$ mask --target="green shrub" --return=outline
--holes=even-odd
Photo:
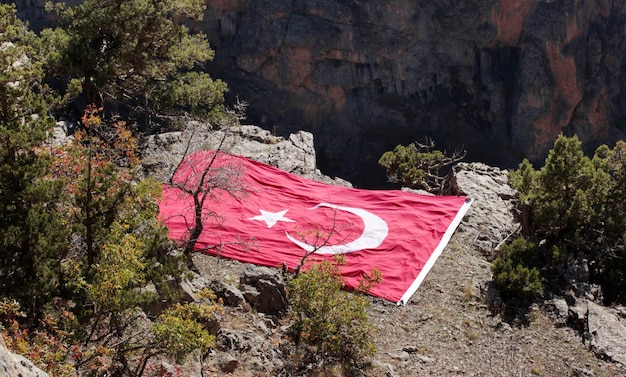
[[[510,245],[503,245],[499,254],[492,264],[493,279],[496,286],[501,292],[503,297],[508,298],[513,296],[519,298],[523,301],[527,301],[538,295],[542,294],[543,290],[543,280],[538,269],[534,265],[537,260],[537,254],[536,245],[522,237],[515,239]]]
[[[530,228],[525,230],[525,234],[545,241],[544,247],[559,250],[559,259],[564,259],[571,253],[582,253],[589,262],[591,281],[602,285],[605,302],[609,303],[626,299],[623,293],[626,289],[626,252],[624,247],[626,240],[626,142],[619,141],[613,149],[604,145],[599,147],[591,159],[582,152],[582,144],[576,136],[570,138],[560,135],[556,141],[543,166],[536,171],[527,159],[522,162],[517,170],[510,173],[509,178],[511,185],[519,191],[521,201],[530,204]],[[535,265],[540,271],[552,272],[556,258],[546,258]]]
[[[463,159],[466,155],[466,151],[457,151],[451,156],[446,156],[444,152],[434,149],[434,144],[431,140],[428,144],[420,144],[412,143],[407,146],[397,145],[393,151],[388,151],[383,154],[377,163],[386,169],[388,178],[392,182],[399,182],[407,187],[419,189],[423,189],[427,191],[436,193],[442,190],[446,182],[447,172],[445,168]]]
[[[343,283],[338,267],[330,261],[325,261],[312,265],[308,270],[292,280],[288,286],[288,296],[291,306],[291,313],[295,317],[294,330],[294,338],[300,351],[304,351],[304,357],[311,357],[310,352],[320,358],[324,366],[335,363],[339,363],[347,371],[355,367],[366,357],[375,353],[375,347],[371,339],[373,329],[367,319],[366,309],[369,305],[369,301],[364,296],[350,293],[343,290]]]

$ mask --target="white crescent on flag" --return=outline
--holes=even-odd
[[[388,234],[388,225],[383,219],[363,209],[340,206],[326,203],[321,203],[309,209],[315,209],[319,207],[326,207],[348,212],[360,217],[363,221],[365,226],[362,233],[359,238],[346,244],[334,245],[311,245],[296,239],[287,232],[285,234],[289,240],[308,252],[312,252],[323,255],[344,254],[361,250],[377,248],[384,241]]]

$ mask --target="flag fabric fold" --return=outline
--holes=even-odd
[[[405,305],[417,289],[441,253],[472,202],[461,196],[429,196],[394,190],[363,190],[330,185],[307,179],[249,159],[220,152],[200,151],[187,156],[174,176],[173,182],[188,188],[201,182],[207,182],[199,196],[208,195],[203,211],[204,228],[194,248],[208,253],[255,264],[275,267],[284,266],[292,270],[299,266],[304,256],[308,254],[307,263],[332,258],[337,254],[345,256],[345,263],[340,268],[346,287],[356,288],[363,276],[369,276],[374,268],[382,273],[382,281],[370,290],[370,294]],[[185,242],[195,218],[193,197],[167,183],[163,188],[163,196],[160,206],[160,216],[169,229],[169,235],[172,239]]]

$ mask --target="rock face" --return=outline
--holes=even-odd
[[[274,166],[282,170],[308,178],[331,184],[351,186],[350,182],[337,178],[333,179],[322,174],[316,166],[316,155],[312,133],[299,131],[285,138],[272,135],[271,133],[256,126],[245,125],[218,131],[212,131],[210,125],[196,122],[189,122],[185,130],[180,132],[172,132],[148,136],[140,140],[140,148],[142,152],[142,163],[147,174],[158,178],[164,181],[168,179],[186,152],[190,153],[197,150],[220,148],[225,152],[239,155]]]
[[[579,135],[588,149],[624,137],[626,113],[626,3],[622,0],[380,0],[257,0],[206,0],[207,7],[204,22],[190,26],[206,33],[216,51],[216,59],[207,68],[213,75],[227,81],[233,94],[249,102],[249,121],[281,135],[288,135],[300,129],[312,132],[317,141],[318,165],[326,174],[344,177],[358,186],[381,186],[385,180],[384,172],[376,163],[382,153],[398,145],[433,137],[438,148],[450,150],[463,146],[469,150],[468,159],[502,167],[514,166],[524,156],[536,161],[542,160],[560,132]],[[17,0],[18,16],[28,19],[36,30],[48,23],[43,0]]]
[[[568,310],[561,309],[560,318],[567,317],[567,320],[573,327],[578,329],[583,335],[585,342],[594,353],[599,357],[619,364],[626,368],[626,308],[622,307],[610,308],[604,307],[584,299],[576,302],[568,308],[566,303],[563,307]],[[555,305],[552,301],[551,305]]]
[[[441,0],[341,0],[287,1],[207,0],[208,9],[203,23],[194,26],[208,35],[216,51],[216,58],[210,69],[214,75],[226,79],[235,94],[250,102],[249,121],[284,135],[302,129],[313,132],[317,143],[319,167],[326,173],[343,177],[358,185],[377,186],[386,178],[376,163],[381,154],[398,144],[424,140],[425,135],[433,137],[438,148],[450,150],[462,145],[469,150],[468,158],[502,166],[517,164],[522,156],[541,161],[559,133],[579,134],[588,149],[624,136],[626,111],[626,32],[626,3],[621,0]]]
[[[517,193],[508,183],[506,171],[480,163],[459,163],[454,166],[449,177],[445,190],[446,194],[467,196],[473,200],[472,204],[460,226],[467,232],[476,232],[475,243],[487,256],[493,253],[496,247],[520,227],[516,214]]]
[[[48,374],[37,367],[29,360],[22,356],[13,353],[8,350],[2,336],[0,336],[0,376],[7,376],[14,377],[12,376],[29,377],[48,377]]]

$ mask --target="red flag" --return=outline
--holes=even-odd
[[[192,188],[197,186],[207,166],[211,166],[206,182],[207,199],[204,208],[203,217],[205,225],[194,249],[250,263],[275,267],[285,265],[292,270],[296,268],[305,254],[312,252],[309,260],[331,259],[334,254],[344,254],[346,263],[340,267],[346,286],[355,288],[362,277],[377,268],[382,274],[382,282],[371,289],[370,294],[405,305],[433,265],[461,220],[470,203],[464,196],[424,196],[396,190],[376,191],[333,186],[300,177],[261,163],[237,156],[209,151],[203,151],[187,156],[172,179],[180,187]],[[160,215],[169,229],[169,236],[176,241],[188,239],[190,226],[194,224],[194,199],[179,188],[164,184],[163,198],[160,204]]]

